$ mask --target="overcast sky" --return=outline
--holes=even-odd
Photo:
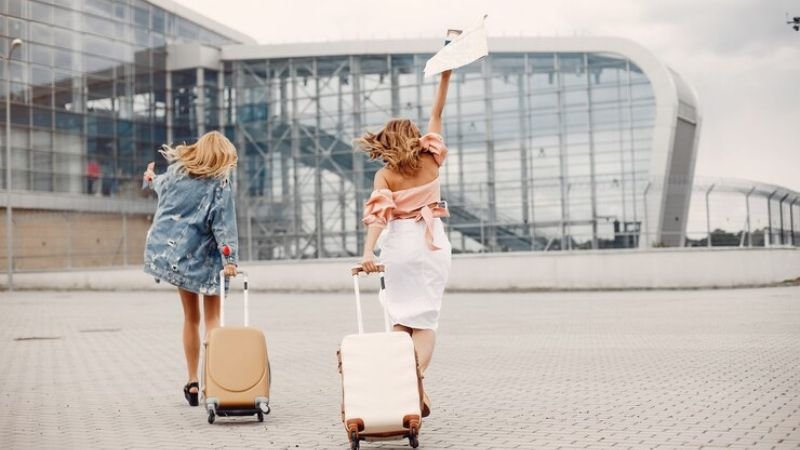
[[[583,35],[627,37],[643,45],[684,76],[697,91],[703,116],[696,175],[738,177],[782,185],[800,191],[800,34],[785,24],[787,13],[800,15],[800,0],[551,0],[546,2],[529,0],[263,0],[259,1],[231,0],[177,0],[182,4],[251,36],[261,43],[270,43],[416,37],[440,37],[445,29],[472,26],[484,13],[489,14],[488,29],[491,36],[560,36]]]

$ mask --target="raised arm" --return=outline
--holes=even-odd
[[[439,85],[435,96],[427,131],[441,134],[442,130],[442,115],[447,96],[450,77],[452,73],[452,69],[441,73]]]
[[[160,196],[167,173],[166,172],[159,175],[156,175],[154,171],[155,167],[155,162],[149,162],[147,166],[146,170],[143,175],[143,180],[142,189],[148,188],[153,190],[156,194]]]

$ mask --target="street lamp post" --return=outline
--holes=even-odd
[[[5,62],[6,94],[6,115],[5,142],[6,146],[5,153],[6,179],[6,232],[7,254],[8,271],[7,276],[7,289],[13,292],[13,242],[12,219],[11,192],[12,183],[11,164],[11,143],[10,136],[11,132],[10,95],[10,80],[11,76],[10,69],[10,60],[15,49],[23,45],[23,40],[16,38],[11,42]]]

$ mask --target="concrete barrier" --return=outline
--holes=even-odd
[[[461,255],[455,255],[448,289],[452,291],[564,290],[718,288],[770,285],[800,278],[800,249],[791,247],[767,248],[681,248],[554,252],[526,252]],[[241,263],[242,268],[248,270],[253,290],[292,291],[349,291],[353,286],[347,270],[357,261],[353,259],[325,259],[319,260],[283,261]],[[138,290],[173,289],[166,283],[157,284],[137,267],[57,272],[20,273],[15,275],[15,289],[36,290]],[[0,283],[5,287],[6,278],[2,275]]]

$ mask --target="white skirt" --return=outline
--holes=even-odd
[[[380,261],[387,266],[385,276],[387,309],[392,323],[416,329],[437,329],[442,302],[442,298],[451,266],[451,246],[440,219],[435,218],[433,224],[434,243],[440,250],[430,250],[425,239],[425,222],[412,219],[392,220],[382,234],[378,243],[381,250]]]

